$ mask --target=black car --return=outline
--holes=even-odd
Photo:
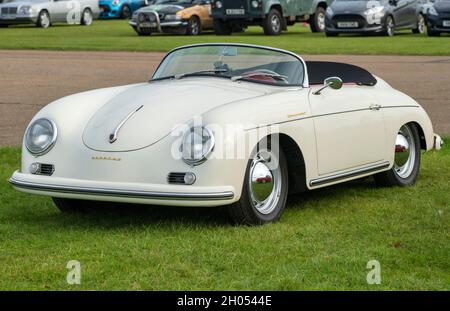
[[[341,33],[380,33],[392,37],[397,29],[410,29],[415,33],[424,33],[425,29],[425,19],[422,13],[422,6],[418,0],[383,0],[379,1],[367,0],[335,0],[327,9],[325,23],[326,29],[325,31],[327,36],[336,36]]]
[[[438,36],[442,33],[450,33],[450,0],[441,0],[436,2],[428,9],[427,13],[428,35],[431,36]]]

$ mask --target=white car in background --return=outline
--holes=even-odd
[[[48,28],[53,22],[65,22],[69,24],[80,24],[88,26],[92,24],[93,19],[98,17],[99,13],[98,1],[94,0],[7,0],[0,4],[0,27],[8,27],[9,25],[26,24],[36,24],[37,27]]]

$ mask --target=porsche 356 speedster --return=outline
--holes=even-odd
[[[241,224],[262,224],[279,219],[285,206],[287,195],[373,175],[378,184],[393,186],[409,186],[418,178],[422,150],[440,149],[442,139],[433,132],[432,124],[426,112],[415,100],[393,88],[380,78],[357,66],[330,62],[306,62],[294,53],[273,48],[240,44],[203,44],[179,47],[168,53],[148,82],[83,92],[60,99],[44,107],[30,122],[24,136],[21,168],[12,175],[10,182],[17,190],[52,197],[60,211],[72,212],[83,210],[99,201],[185,206],[226,206],[234,220]]]

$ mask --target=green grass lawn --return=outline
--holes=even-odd
[[[310,32],[309,27],[305,27],[301,24],[292,27],[280,36],[265,36],[260,27],[252,27],[244,33],[234,34],[230,36],[216,36],[212,33],[198,36],[154,35],[150,37],[139,37],[123,19],[113,21],[95,21],[91,27],[57,24],[47,29],[41,29],[31,26],[19,26],[0,29],[0,49],[42,49],[65,50],[109,50],[132,51],[161,51],[165,52],[174,47],[194,43],[219,42],[233,42],[266,45],[286,49],[302,54],[388,54],[411,55],[450,55],[450,38],[447,34],[439,38],[434,38],[423,35],[416,35],[408,31],[399,32],[394,38],[375,36],[361,36],[347,35],[336,38],[328,38],[323,34],[314,34]]]
[[[0,290],[53,290],[68,289],[91,290],[147,289],[151,290],[250,289],[256,290],[345,289],[450,290],[450,140],[446,139],[444,151],[424,153],[421,173],[417,185],[407,188],[377,188],[371,179],[305,193],[289,199],[288,207],[280,222],[260,227],[236,227],[229,224],[223,210],[215,208],[134,207],[104,208],[82,215],[65,215],[58,212],[49,198],[20,193],[13,190],[6,180],[19,165],[20,148],[0,148]],[[82,274],[81,285],[67,285],[66,280],[66,265],[69,260],[81,261]],[[366,284],[367,261],[377,259],[381,265],[381,285]]]

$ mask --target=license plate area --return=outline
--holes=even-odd
[[[157,23],[155,22],[142,22],[144,23],[140,23],[139,26],[141,28],[157,28]]]
[[[359,25],[358,22],[338,22],[337,24],[338,28],[358,28]]]
[[[450,20],[447,20],[443,21],[443,26],[446,27],[450,27]]]
[[[244,15],[245,13],[245,9],[226,9],[226,14],[229,15]]]

